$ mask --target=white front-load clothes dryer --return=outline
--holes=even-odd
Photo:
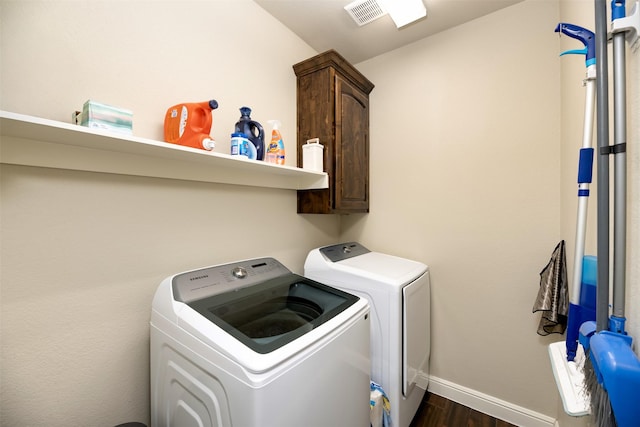
[[[367,300],[292,273],[274,258],[261,258],[205,268],[168,277],[159,286],[153,299],[150,330],[151,422],[152,427],[236,427],[369,426],[369,339],[369,305]]]
[[[306,259],[304,269],[304,276],[367,299],[371,307],[371,378],[384,389],[390,399],[392,427],[408,427],[421,403],[428,384],[430,345],[430,279],[428,266],[422,263],[390,255],[370,251],[359,243],[349,242],[311,250]]]

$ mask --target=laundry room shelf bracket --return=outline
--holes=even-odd
[[[246,160],[215,152],[209,152],[150,139],[109,133],[72,124],[4,111],[0,111],[0,163],[9,164],[149,177],[298,190],[328,188],[328,178],[326,173],[306,170],[294,167],[270,164],[265,162]]]

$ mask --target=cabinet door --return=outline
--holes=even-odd
[[[336,75],[335,118],[336,133],[335,146],[335,162],[334,209],[338,211],[369,212],[369,108],[368,97],[342,77]]]

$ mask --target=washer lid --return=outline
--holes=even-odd
[[[258,353],[265,354],[277,349],[298,338],[336,316],[358,301],[358,297],[292,273],[274,278],[250,287],[239,288],[187,303],[190,307],[237,339],[245,345]]]

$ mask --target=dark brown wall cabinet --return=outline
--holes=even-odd
[[[320,138],[320,142],[324,147],[324,169],[329,175],[329,188],[320,190],[298,190],[298,213],[346,213],[369,212],[369,94],[375,86],[333,49],[292,66],[297,78],[297,166],[302,167],[302,145],[312,138]]]

